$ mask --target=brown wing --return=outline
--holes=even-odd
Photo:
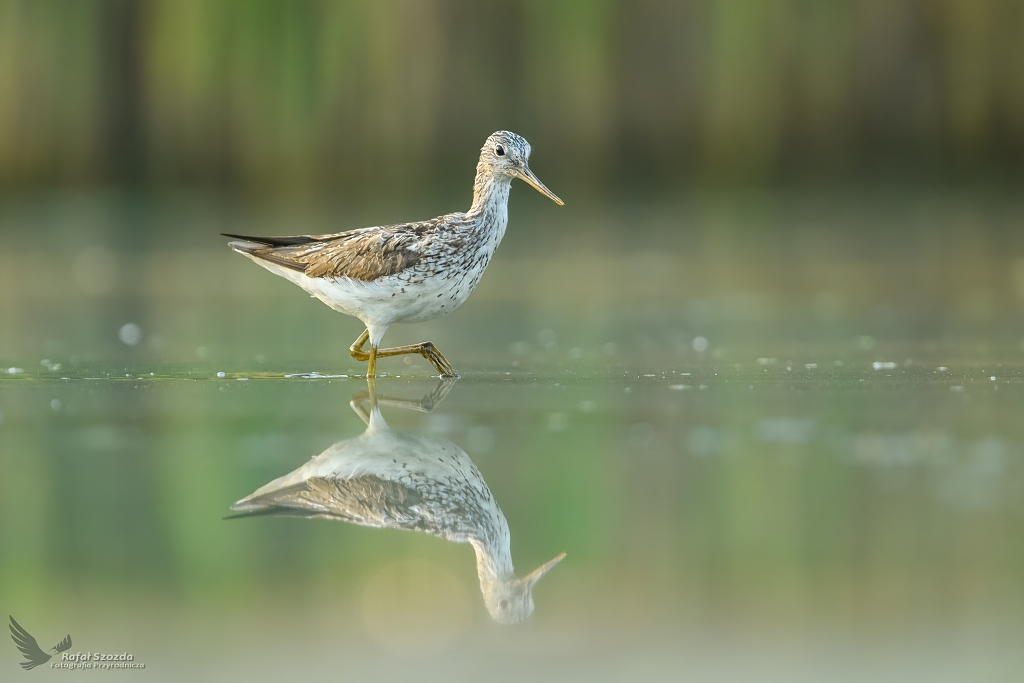
[[[346,277],[363,281],[370,281],[398,273],[416,264],[422,256],[421,247],[436,226],[434,221],[370,228],[331,235],[279,238],[224,235],[245,240],[245,242],[232,242],[229,246],[241,252],[303,273],[309,277]]]

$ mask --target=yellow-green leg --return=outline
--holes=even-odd
[[[369,330],[365,330],[350,347],[350,354],[358,361],[368,361],[367,377],[375,377],[376,371],[376,358],[412,354],[418,354],[431,362],[442,377],[459,377],[454,369],[441,353],[430,341],[411,345],[381,349],[374,348],[372,344],[369,352],[362,349],[369,337]]]

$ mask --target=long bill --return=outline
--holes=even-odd
[[[527,575],[520,579],[520,583],[525,585],[531,587],[567,555],[563,552],[539,567]]]
[[[523,168],[518,171],[517,176],[530,185],[536,190],[561,206],[565,205],[563,201],[546,187],[524,163]]]

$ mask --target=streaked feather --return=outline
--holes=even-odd
[[[256,237],[236,235],[224,235],[244,240],[246,243],[230,243],[233,249],[302,273],[311,278],[344,277],[367,282],[399,273],[417,264],[422,257],[422,246],[437,228],[440,218],[424,222],[367,228],[329,235],[286,237]]]

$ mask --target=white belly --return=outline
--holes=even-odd
[[[393,323],[410,323],[427,321],[446,315],[463,304],[478,284],[487,263],[482,260],[470,268],[420,279],[411,278],[407,272],[369,282],[346,278],[309,278],[303,274],[251,256],[253,261],[277,274],[290,280],[333,309],[361,320],[371,331],[371,342],[376,329],[384,330]]]

